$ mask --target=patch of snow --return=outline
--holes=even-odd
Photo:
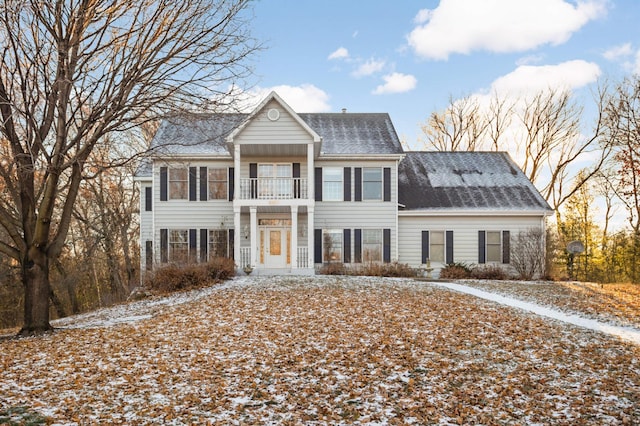
[[[563,313],[557,310],[536,304],[497,294],[488,292],[459,284],[440,282],[430,282],[429,284],[442,287],[488,300],[527,311],[538,315],[568,323],[581,327],[600,332],[616,336],[627,341],[640,345],[640,330],[632,327],[625,327],[613,325],[576,315]]]

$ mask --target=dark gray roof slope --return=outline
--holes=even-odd
[[[408,152],[399,165],[399,203],[405,205],[405,209],[466,209],[520,211],[525,210],[551,210],[548,204],[529,180],[505,152]]]
[[[384,113],[300,113],[300,118],[304,121],[323,139],[322,146],[322,153],[327,154],[399,154],[403,152],[399,139],[388,114]]]
[[[159,154],[197,154],[230,155],[226,145],[225,138],[247,118],[248,114],[230,113],[223,114],[186,114],[169,117],[163,120],[152,142],[152,149]]]
[[[403,152],[399,139],[388,114],[384,113],[307,113],[298,115],[323,139],[322,150],[323,154],[398,154]],[[229,154],[225,141],[226,137],[247,118],[248,114],[196,114],[175,116],[164,120],[152,142],[152,147],[162,154],[201,154],[224,155]]]

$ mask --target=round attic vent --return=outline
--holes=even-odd
[[[270,109],[269,109],[267,113],[267,118],[268,116],[269,120],[274,121],[278,120],[280,116],[279,110],[274,108]]]

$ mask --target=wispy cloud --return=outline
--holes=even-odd
[[[416,26],[407,38],[409,44],[419,57],[445,61],[453,53],[467,54],[479,50],[485,50],[493,52],[516,52],[529,50],[545,44],[557,45],[566,42],[572,34],[590,21],[604,15],[607,10],[607,0],[586,0],[575,2],[563,0],[496,0],[488,1],[466,0],[441,0],[437,8],[420,10],[414,20]]]
[[[412,75],[395,72],[391,74],[383,76],[384,84],[377,86],[375,90],[371,93],[378,95],[383,94],[391,94],[408,92],[414,89],[417,84],[417,79]]]
[[[633,54],[633,51],[631,43],[626,43],[619,45],[615,46],[607,50],[603,53],[603,57],[608,60],[613,61],[618,60],[629,57]]]
[[[328,60],[346,59],[349,58],[349,53],[347,49],[343,47],[339,47],[338,49],[333,52],[328,56]]]
[[[378,60],[371,58],[357,67],[352,73],[352,76],[357,77],[362,77],[371,75],[377,72],[382,71],[386,64],[384,60]]]

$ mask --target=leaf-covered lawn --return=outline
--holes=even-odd
[[[575,313],[598,320],[626,326],[631,326],[640,329],[640,285],[634,284],[603,284],[571,282],[539,282],[485,281],[461,280],[461,284],[551,307],[566,312]]]
[[[69,328],[44,337],[0,342],[0,411],[9,407],[27,407],[61,424],[200,424],[205,423],[250,424],[640,424],[640,347],[608,336],[525,313],[487,301],[409,280],[331,277],[299,278],[254,277],[238,279],[232,284],[183,295],[182,303],[170,301],[147,301],[59,323]]]

